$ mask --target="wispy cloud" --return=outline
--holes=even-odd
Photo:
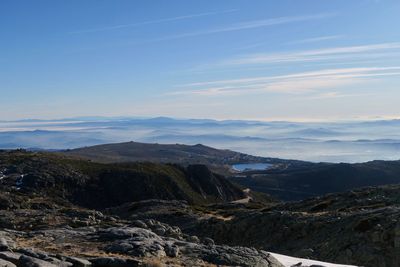
[[[319,14],[296,16],[290,16],[256,20],[237,23],[230,25],[205,30],[195,31],[178,34],[173,34],[153,39],[137,41],[129,43],[129,45],[134,45],[181,39],[186,38],[229,32],[247,30],[285,24],[325,19],[336,16],[336,13],[321,13]],[[80,31],[72,32],[73,33],[85,33],[105,31],[130,27],[136,27],[142,25],[178,20],[188,19],[197,17],[233,12],[237,10],[226,10],[228,11],[217,12],[213,12],[177,17],[144,22],[133,24],[118,25],[114,26]]]
[[[326,41],[334,40],[344,38],[344,35],[332,35],[328,36],[322,36],[310,38],[302,39],[293,41],[286,43],[291,45],[294,44],[303,44],[319,42]]]
[[[324,19],[336,16],[336,13],[321,13],[319,14],[308,15],[298,16],[291,16],[272,18],[259,20],[255,20],[237,23],[235,24],[217,28],[202,31],[198,31],[174,35],[158,39],[159,40],[166,40],[183,38],[188,37],[193,37],[197,36],[214,34],[226,32],[238,31],[266,27],[277,25],[308,21]]]
[[[212,30],[204,32],[205,33],[215,33],[241,30],[257,28],[270,26],[284,24],[299,22],[314,20],[324,19],[332,17],[337,15],[334,13],[322,13],[320,14],[309,15],[299,16],[292,16],[273,18],[260,20],[256,20],[245,22],[239,23],[226,27],[219,28]]]
[[[291,41],[286,43],[286,45],[303,44],[308,43],[312,43],[326,41],[344,38],[346,36],[342,35],[332,35],[328,36],[322,36],[310,38],[302,39]],[[270,45],[270,42],[260,42],[256,43],[250,44],[236,49],[241,50],[247,50],[255,48],[257,48],[265,46]]]
[[[201,82],[182,85],[186,90],[175,91],[169,94],[178,95],[201,95],[205,96],[249,94],[271,92],[296,94],[316,91],[322,89],[334,89],[341,87],[362,83],[369,82],[376,78],[383,76],[400,76],[400,66],[394,67],[381,67],[359,68],[353,68],[331,69],[316,71],[298,73],[276,76],[268,76],[247,78],[226,80]]]
[[[333,91],[331,92],[325,92],[320,94],[308,96],[304,96],[303,99],[309,99],[313,100],[318,99],[331,99],[340,98],[355,97],[359,97],[375,95],[376,94],[368,93],[360,93],[356,94],[346,93],[342,93]]]
[[[129,28],[147,25],[154,24],[184,20],[192,19],[202,17],[215,15],[219,15],[238,11],[238,9],[228,9],[230,10],[217,11],[201,13],[195,14],[185,15],[167,18],[145,21],[135,23],[127,24],[122,24],[110,26],[89,29],[70,32],[72,34],[91,33],[107,31]]]
[[[357,68],[342,68],[328,69],[315,71],[303,72],[292,74],[273,76],[266,76],[236,79],[222,80],[211,81],[192,83],[180,85],[184,87],[205,86],[209,85],[244,84],[252,82],[262,82],[274,80],[279,80],[293,78],[323,77],[327,76],[338,75],[345,75],[361,73],[365,75],[373,73],[377,74],[386,71],[400,70],[400,67],[394,66],[396,67],[379,67]]]
[[[219,65],[238,65],[261,64],[281,63],[292,62],[297,62],[318,61],[332,59],[344,58],[349,56],[353,57],[359,54],[364,53],[365,56],[369,56],[371,52],[392,51],[396,49],[400,49],[400,42],[394,42],[392,43],[386,43],[365,45],[355,46],[337,47],[303,51],[297,52],[276,53],[262,54],[254,54],[242,56],[234,59],[224,61]]]

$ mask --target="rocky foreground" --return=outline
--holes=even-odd
[[[124,222],[111,217],[107,217],[98,212],[85,214],[81,212],[74,222],[88,226],[74,228],[69,225],[47,229],[28,231],[20,231],[4,229],[0,232],[0,266],[35,266],[39,267],[66,266],[113,266],[117,267],[134,266],[251,266],[282,267],[283,265],[267,252],[252,248],[215,245],[213,240],[208,238],[199,239],[198,237],[183,234],[178,227],[172,227],[154,220]],[[104,220],[104,225],[97,224]],[[106,227],[106,224],[111,224],[111,227]]]
[[[367,188],[340,194],[333,194],[297,202],[281,203],[262,197],[263,202],[253,201],[246,203],[229,200],[236,196],[236,187],[201,167],[185,170],[175,166],[141,165],[102,165],[51,156],[45,154],[17,151],[0,153],[0,266],[220,266],[247,266],[286,267],[297,266],[332,267],[341,266],[305,260],[310,259],[347,264],[342,266],[389,267],[400,266],[400,186],[392,186]],[[299,258],[286,258],[278,254],[291,255]],[[168,185],[159,190],[160,185]],[[205,177],[200,183],[195,182]]]

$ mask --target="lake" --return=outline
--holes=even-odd
[[[232,168],[237,171],[243,171],[260,170],[265,170],[273,166],[271,165],[273,164],[265,163],[248,163],[244,164],[236,164],[232,165]]]

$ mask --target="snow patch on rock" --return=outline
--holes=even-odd
[[[292,257],[284,255],[274,253],[270,253],[273,257],[277,259],[280,263],[286,267],[298,266],[301,267],[309,267],[314,265],[321,267],[359,267],[361,266],[336,264],[324,262],[313,260],[300,258]]]

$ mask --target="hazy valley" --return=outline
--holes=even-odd
[[[0,122],[0,148],[57,149],[68,149],[107,143],[113,143],[133,141],[149,143],[166,143],[173,144],[178,143],[191,145],[201,144],[222,149],[228,149],[258,156],[319,162],[363,162],[377,159],[384,160],[395,160],[400,158],[400,124],[398,120],[369,121],[334,123],[305,123],[283,122],[233,121],[198,120],[181,120],[166,118],[143,119],[121,118],[98,118],[83,118],[49,121],[30,121]]]

